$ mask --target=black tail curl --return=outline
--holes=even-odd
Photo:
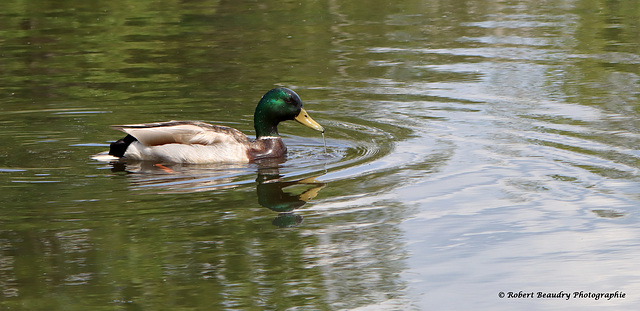
[[[109,155],[111,155],[117,157],[123,157],[126,150],[130,144],[137,140],[136,138],[130,135],[128,135],[123,138],[118,140],[118,141],[111,143],[110,146]]]

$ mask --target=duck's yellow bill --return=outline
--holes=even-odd
[[[324,128],[310,117],[307,112],[303,109],[302,108],[300,112],[295,118],[295,120],[300,123],[308,127],[321,132],[324,133]]]

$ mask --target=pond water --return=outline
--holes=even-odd
[[[10,310],[588,310],[603,307],[634,311],[640,301],[640,100],[640,6],[633,0],[501,1],[265,1],[50,1],[9,0],[0,12],[0,190],[0,308]],[[166,165],[169,170],[147,163],[108,164],[91,158],[123,135],[108,125],[177,120],[198,120],[231,126],[253,136],[252,113],[261,95],[274,86],[292,87],[301,97],[307,110],[326,130],[326,152],[320,134],[290,121],[279,126],[290,153],[286,161],[244,164]],[[570,293],[570,298],[539,298],[538,293],[561,293]],[[617,297],[601,298],[593,295],[618,291]]]

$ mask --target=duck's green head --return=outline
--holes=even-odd
[[[257,138],[272,136],[279,136],[277,126],[280,122],[288,120],[295,120],[308,127],[318,131],[324,132],[324,128],[311,118],[303,108],[300,97],[292,90],[285,88],[274,88],[266,93],[259,102],[254,115],[254,124]]]

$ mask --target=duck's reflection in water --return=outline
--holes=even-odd
[[[163,165],[145,161],[111,162],[113,172],[127,172],[133,189],[151,191],[155,193],[190,193],[233,188],[255,182],[251,177],[256,172],[256,166],[236,164],[196,165],[167,164]],[[293,212],[298,209],[317,196],[318,192],[328,184],[315,179],[321,175],[294,180],[283,180],[285,176],[280,174],[279,166],[282,162],[269,161],[257,163],[256,191],[258,204],[279,214],[272,222],[277,227],[288,227],[297,225],[302,222],[302,216]]]
[[[309,200],[315,198],[319,191],[327,185],[314,179],[321,175],[292,181],[281,181],[282,175],[280,175],[277,168],[266,169],[258,169],[257,186],[258,203],[262,206],[279,213],[278,217],[273,220],[273,224],[279,227],[287,227],[296,225],[302,223],[302,216],[293,213],[294,210],[299,208],[306,204]],[[300,191],[297,186],[304,186]],[[284,190],[289,187],[288,191]]]

